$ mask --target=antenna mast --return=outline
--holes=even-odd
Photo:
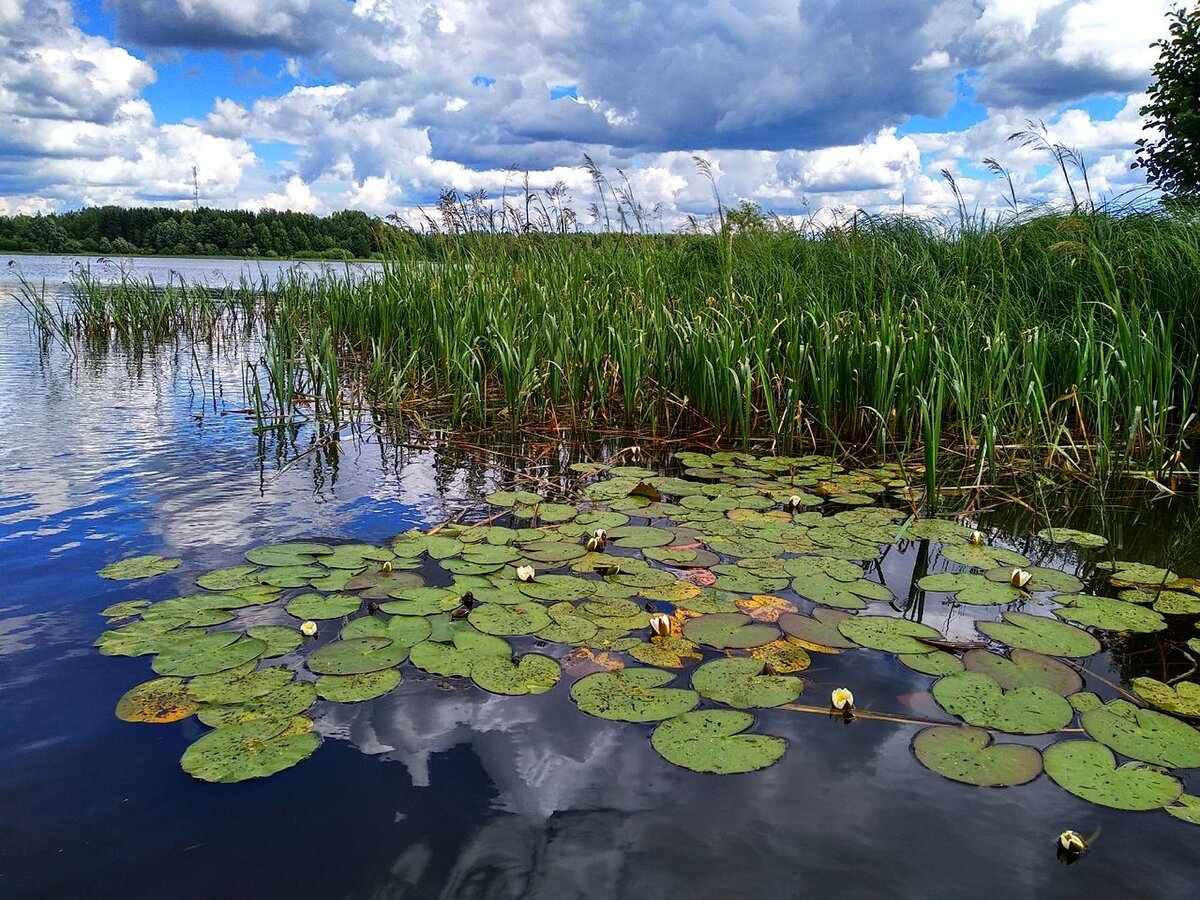
[[[193,165],[191,170],[193,185],[192,197],[193,201],[193,206],[195,210],[199,210],[200,206],[198,179],[198,167]]]

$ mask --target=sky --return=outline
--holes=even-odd
[[[668,230],[714,210],[713,191],[693,157],[708,159],[720,198],[728,205],[744,200],[796,219],[854,210],[942,215],[956,203],[942,170],[951,172],[969,209],[1002,212],[1012,200],[1007,180],[982,163],[992,158],[1009,170],[1019,204],[1061,203],[1067,187],[1045,148],[1022,147],[1009,136],[1043,122],[1047,139],[1080,151],[1097,200],[1145,191],[1143,175],[1129,168],[1143,125],[1139,112],[1158,52],[1149,45],[1166,35],[1166,14],[1179,0],[192,0],[0,0],[0,214],[59,211],[100,204],[190,206],[195,185],[204,206],[327,213],[349,207],[417,222],[443,189],[512,191],[523,171],[538,190],[562,182],[582,217],[597,195],[582,162],[586,153],[615,183],[626,177],[634,196]]]

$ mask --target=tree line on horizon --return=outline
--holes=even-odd
[[[382,254],[381,230],[388,226],[362,211],[345,210],[325,216],[289,211],[264,210],[257,212],[208,208],[182,210],[147,207],[127,208],[111,205],[60,213],[0,216],[0,251],[41,253],[343,259],[379,258]]]

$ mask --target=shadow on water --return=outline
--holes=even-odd
[[[567,482],[575,458],[602,458],[624,442],[603,437],[578,445],[532,434],[510,443],[396,431],[368,420],[346,425],[337,440],[297,421],[258,434],[244,407],[240,364],[209,348],[66,358],[38,350],[13,303],[0,299],[0,416],[9,439],[0,444],[0,558],[9,588],[0,602],[0,793],[0,892],[13,897],[229,897],[244,885],[265,896],[370,898],[881,897],[1188,897],[1198,874],[1195,829],[1160,813],[1123,813],[1084,803],[1042,777],[1018,789],[982,789],[946,781],[920,767],[909,747],[917,726],[862,720],[851,723],[779,709],[758,711],[760,730],[789,740],[782,762],[762,772],[720,778],[668,766],[649,746],[650,727],[584,716],[568,698],[566,683],[538,697],[500,697],[405,666],[400,689],[363,705],[320,703],[313,714],[326,743],[308,762],[275,777],[236,785],[202,785],[180,771],[179,756],[205,729],[193,720],[162,726],[131,725],[114,719],[113,703],[131,686],[151,676],[146,659],[103,658],[90,647],[104,625],[97,611],[114,601],[188,594],[196,574],[235,563],[250,546],[295,538],[384,542],[403,530],[486,515],[478,499],[492,489]],[[994,541],[1101,588],[1094,566],[1104,556],[1031,538],[1047,520],[1110,535],[1113,555],[1198,573],[1195,500],[1147,501],[1115,487],[1102,497],[1075,484],[1034,493],[1013,485],[970,499]],[[949,721],[929,697],[929,679],[880,652],[815,656],[804,701],[820,704],[832,685],[853,684],[861,707]],[[972,614],[914,586],[919,577],[948,568],[932,543],[910,539],[888,550],[870,575],[892,590],[896,612],[934,625],[951,637],[974,636]],[[1105,680],[1181,674],[1187,664],[1170,647],[1196,632],[1194,617],[1164,633],[1114,640],[1088,666]],[[183,557],[182,568],[148,582],[103,582],[94,573],[113,559],[150,552]],[[1102,826],[1102,836],[1080,865],[1065,868],[1054,857],[1054,837],[1065,827],[1088,833]],[[1115,690],[1091,677],[1087,686],[1108,699]],[[654,464],[674,466],[666,450],[654,452]],[[1194,773],[1184,773],[1185,787],[1200,792]]]

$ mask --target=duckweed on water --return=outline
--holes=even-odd
[[[194,715],[215,729],[187,749],[182,768],[201,780],[231,782],[274,774],[307,759],[321,743],[311,727],[326,703],[368,703],[403,684],[402,664],[437,678],[463,678],[496,695],[538,695],[571,678],[570,697],[583,713],[617,721],[655,724],[649,743],[667,762],[707,774],[747,773],[775,764],[788,750],[784,738],[757,733],[751,708],[820,712],[797,704],[813,654],[872,652],[895,655],[907,668],[930,675],[933,700],[965,725],[934,724],[914,736],[912,751],[921,765],[947,778],[974,785],[1017,786],[1046,773],[1065,790],[1092,802],[1121,809],[1162,809],[1193,822],[1196,803],[1167,769],[1200,767],[1200,732],[1183,719],[1200,715],[1200,686],[1134,679],[1133,690],[1157,711],[1085,692],[1078,662],[1102,651],[1100,636],[1159,631],[1170,617],[1195,614],[1196,585],[1165,569],[1121,561],[1092,567],[1120,591],[1116,597],[1086,595],[1080,578],[980,540],[958,521],[919,519],[885,505],[906,490],[908,473],[896,465],[848,473],[827,456],[757,458],[745,453],[678,453],[687,477],[663,477],[646,468],[578,464],[579,496],[553,499],[527,490],[488,494],[488,522],[399,535],[389,547],[296,541],[254,548],[245,559],[195,578],[205,592],[156,602],[126,600],[103,609],[115,625],[95,642],[104,655],[152,656],[157,678],[132,688],[118,703],[117,716],[129,721],[167,723]],[[916,541],[941,549],[937,573],[918,573],[916,592],[941,594],[975,625],[980,641],[952,641],[910,611],[907,618],[880,577],[879,559],[893,544]],[[106,578],[170,572],[179,561],[137,556],[102,570]],[[1040,535],[1048,547],[1070,542],[1083,554],[1105,547],[1103,536],[1056,528]],[[239,627],[241,609],[278,607],[280,623]],[[289,617],[324,620],[319,640],[305,643]],[[995,741],[1003,734],[1050,735],[1048,749]],[[1009,584],[1013,564],[1032,574],[1024,590]],[[1088,739],[1053,742],[1075,720]],[[652,633],[650,610],[671,622]],[[437,585],[426,581],[431,565],[441,570]],[[576,678],[581,660],[594,670]]]

